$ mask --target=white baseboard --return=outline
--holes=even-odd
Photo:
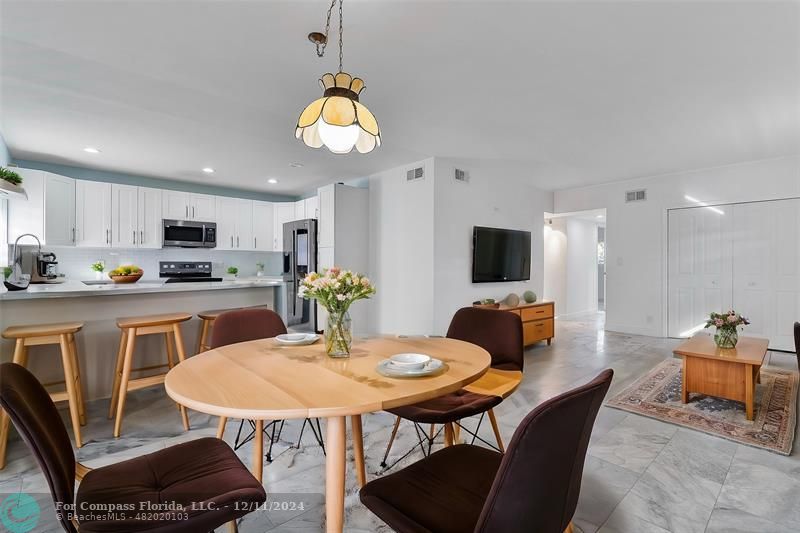
[[[617,324],[606,322],[605,327],[606,331],[625,334],[630,334],[654,337],[664,337],[658,329],[659,328]]]

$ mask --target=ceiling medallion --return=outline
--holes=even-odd
[[[338,1],[339,7],[339,70],[337,74],[326,73],[319,80],[324,96],[314,101],[305,108],[298,119],[295,136],[308,146],[314,148],[325,146],[334,154],[347,154],[355,148],[359,153],[368,153],[381,144],[380,130],[374,116],[359,100],[359,96],[365,87],[364,80],[342,71],[343,47],[342,0],[332,0],[328,13],[325,33],[313,32],[307,38],[316,45],[318,57],[323,57],[327,45],[332,11]]]

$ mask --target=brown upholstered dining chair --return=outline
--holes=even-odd
[[[586,451],[595,419],[613,376],[613,370],[605,370],[589,383],[542,403],[523,419],[504,454],[481,447],[465,444],[445,448],[399,471],[367,483],[360,491],[360,499],[368,508],[398,533],[559,533],[572,530],[571,522],[578,500]]]
[[[419,403],[392,409],[387,412],[397,416],[381,466],[389,469],[386,462],[402,418],[414,422],[418,443],[395,463],[408,455],[419,446],[427,456],[430,452],[435,438],[439,433],[434,431],[435,425],[441,425],[439,432],[445,430],[445,445],[449,445],[454,438],[455,430],[464,427],[458,422],[465,418],[481,415],[477,428],[473,431],[463,428],[473,436],[473,444],[476,438],[489,445],[477,435],[485,414],[489,416],[495,435],[498,450],[502,452],[503,446],[493,409],[502,402],[502,398],[461,389],[453,393]],[[455,313],[448,329],[447,337],[475,344],[487,350],[491,357],[491,367],[502,370],[512,370],[522,372],[524,364],[523,331],[520,317],[516,314],[466,306]],[[430,425],[430,431],[426,432],[422,424]]]
[[[222,313],[215,320],[210,343],[210,349],[237,343],[273,337],[287,333],[287,329],[280,315],[271,310],[259,307],[233,310]],[[270,463],[272,460],[271,453],[274,441],[279,438],[283,425],[283,421],[273,421],[264,426],[264,431],[270,442],[266,458]],[[234,444],[234,450],[238,450],[242,446],[253,439],[255,435],[255,422],[247,421],[251,427],[249,433],[242,439],[242,431],[245,421],[241,420]],[[298,447],[307,423],[308,424],[318,444],[324,449],[320,424],[318,420],[305,419],[298,440]],[[227,422],[227,417],[220,417],[218,428],[217,437],[222,440]]]
[[[66,511],[58,514],[60,525],[69,533],[114,532],[191,533],[213,530],[246,514],[266,500],[266,491],[247,469],[227,444],[215,438],[203,438],[174,446],[143,456],[92,470],[76,462],[68,434],[55,405],[46,390],[26,368],[13,363],[0,364],[0,402],[39,464],[49,485],[54,504],[62,509],[69,509],[75,504],[77,516],[71,517]],[[140,505],[165,503],[174,502],[186,510],[185,519],[180,520],[168,511],[148,513],[147,519],[135,519],[135,511],[123,519],[118,516],[104,516],[100,506],[121,510],[127,505],[140,510]],[[75,480],[80,481],[76,495]]]

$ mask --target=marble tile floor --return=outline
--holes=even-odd
[[[625,412],[603,407],[596,421],[585,466],[581,494],[574,522],[583,533],[783,532],[800,531],[800,454],[781,456]],[[556,338],[552,346],[541,345],[527,349],[524,381],[518,391],[496,409],[501,430],[507,443],[522,417],[543,400],[592,379],[603,368],[612,367],[616,374],[610,394],[614,394],[671,354],[677,340],[604,332],[602,313],[557,320]],[[274,461],[265,467],[265,483],[274,508],[249,515],[240,522],[241,532],[317,532],[324,529],[324,454],[307,430],[299,449],[295,447],[301,421],[289,421],[273,451]],[[89,404],[89,422],[84,431],[85,446],[77,452],[78,459],[92,468],[110,464],[188,440],[215,434],[216,419],[190,410],[191,432],[183,433],[178,411],[161,390],[157,388],[130,393],[122,439],[112,438],[112,422],[106,419],[107,399]],[[8,466],[0,474],[0,495],[23,491],[35,496],[44,510],[36,531],[61,531],[55,522],[45,480],[24,445],[16,437],[10,442]],[[369,478],[380,474],[380,464],[394,419],[385,413],[364,416],[364,445]],[[360,504],[354,474],[350,469],[346,481],[346,531],[355,533],[392,531]],[[403,423],[389,461],[401,457],[416,441],[410,424]],[[792,369],[796,364],[794,354],[770,353],[770,364]],[[225,439],[232,443],[239,421],[230,421]],[[238,451],[244,463],[249,466],[251,448],[247,444]],[[396,468],[422,457],[419,451],[402,461]],[[480,430],[484,439],[493,440],[487,423]]]

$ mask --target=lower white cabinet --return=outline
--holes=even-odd
[[[112,187],[110,183],[77,180],[75,184],[75,200],[76,242],[77,246],[94,247],[110,247],[112,239],[111,228],[112,195],[111,191]],[[45,202],[46,206],[50,196],[48,192]]]

